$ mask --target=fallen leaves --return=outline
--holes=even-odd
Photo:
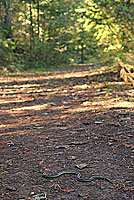
[[[118,184],[114,186],[120,190],[122,190],[126,192],[133,192],[134,191],[134,187],[133,186],[131,187],[127,186],[124,184],[118,183],[120,184]]]
[[[134,144],[131,144],[124,143],[120,144],[128,148],[134,148]]]
[[[87,166],[90,168],[93,168],[99,166],[96,164],[94,165]]]
[[[78,169],[82,169],[87,167],[89,165],[85,163],[79,163],[81,164],[76,164],[76,166]]]
[[[80,164],[76,164],[75,167],[77,167],[79,169],[90,168],[94,168],[98,166],[98,162],[97,164],[92,164],[92,165],[85,163],[78,163]]]
[[[52,184],[54,185],[50,186],[50,188],[54,187],[55,190],[60,190],[60,191],[68,193],[76,191],[73,189],[66,189],[60,188],[62,187],[58,184]]]
[[[115,88],[115,82],[105,83],[98,83],[99,75],[87,76],[92,81],[86,85],[85,78],[80,76],[84,73],[83,67],[82,70],[75,78],[76,73],[66,72],[70,76],[65,79],[60,71],[57,81],[52,73],[50,79],[49,75],[42,74],[41,80],[32,74],[33,81],[29,76],[26,81],[30,81],[30,85],[26,84],[27,88],[21,88],[21,81],[17,79],[15,85],[12,79],[6,86],[6,80],[1,91],[2,99],[1,104],[1,122],[0,131],[5,142],[0,141],[2,160],[2,170],[1,174],[3,177],[2,181],[8,183],[7,189],[7,193],[15,196],[9,199],[20,196],[20,191],[25,194],[25,199],[36,199],[43,196],[36,195],[44,191],[44,187],[47,188],[48,198],[53,199],[62,199],[63,195],[67,197],[63,199],[74,199],[74,194],[79,196],[75,198],[81,197],[89,199],[93,199],[93,193],[100,194],[109,199],[108,193],[105,193],[106,190],[99,190],[103,189],[100,184],[92,183],[90,188],[88,184],[75,183],[73,179],[66,180],[62,178],[52,181],[54,184],[57,180],[57,184],[52,185],[52,190],[48,187],[53,183],[50,181],[46,182],[40,178],[41,174],[37,172],[45,172],[56,171],[62,169],[76,168],[84,173],[88,170],[94,174],[99,173],[112,175],[114,179],[119,178],[114,183],[119,185],[121,191],[111,190],[115,200],[119,194],[124,192],[128,193],[134,190],[132,181],[121,186],[121,180],[130,180],[132,174],[134,169],[131,162],[133,158],[130,150],[134,148],[133,141],[134,120],[133,103],[131,100],[131,111],[127,106],[128,102],[121,104],[124,100],[126,90],[120,88],[119,81]],[[38,179],[42,187],[37,186]],[[114,160],[113,152],[118,157]],[[2,187],[3,196],[6,188]],[[92,186],[92,191],[90,197],[88,196]],[[19,171],[26,174],[18,175]],[[131,154],[127,160],[127,153]],[[11,88],[13,85],[16,89],[16,91]],[[18,101],[18,95],[22,101]],[[36,190],[33,191],[33,184]],[[38,84],[35,86],[34,80]],[[14,185],[17,189],[15,192]],[[25,82],[23,78],[20,80]],[[130,96],[126,97],[130,100]],[[82,194],[85,190],[86,194]],[[74,184],[72,189],[71,184]],[[30,194],[29,191],[34,192]],[[95,188],[97,185],[98,189]]]
[[[12,191],[16,191],[17,189],[15,187],[7,185],[5,188],[6,188],[6,190]]]
[[[28,155],[32,155],[36,153],[33,152],[23,152]]]
[[[43,165],[44,161],[45,160],[41,160],[39,163],[39,166]]]
[[[76,156],[67,156],[67,159],[71,160],[75,160],[76,158]]]
[[[114,137],[110,137],[109,139],[115,141],[120,141],[118,142],[122,141],[126,141],[127,139],[118,138]]]

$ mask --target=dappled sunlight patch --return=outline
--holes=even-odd
[[[121,81],[117,82],[116,81],[112,82],[107,82],[106,80],[105,87],[107,87],[107,89],[115,90],[119,89],[118,90],[124,89],[127,87],[123,84],[125,83]]]
[[[122,101],[119,102],[114,104],[114,107],[119,107],[130,108],[134,108],[134,102]]]
[[[66,110],[68,111],[64,111],[65,113],[68,112],[73,113],[78,112],[76,113],[81,112],[83,112],[95,110],[100,110],[100,108],[108,109],[117,108],[115,107],[122,108],[133,108],[134,106],[133,102],[121,101],[121,99],[119,98],[112,98],[114,99],[104,100],[106,101],[102,100],[94,101],[95,102],[91,101],[86,101],[82,103],[82,104],[77,107],[73,107]]]
[[[76,108],[71,108],[66,111],[63,112],[67,113],[65,112],[75,113],[82,112],[89,111],[93,109],[93,106],[92,108],[90,107],[74,107]],[[96,107],[95,109],[97,109]]]
[[[15,133],[14,129],[16,128],[16,132],[20,131],[21,128],[29,134],[30,134],[30,130],[36,130],[43,131],[47,132],[47,129],[52,120],[63,121],[63,124],[53,123],[53,128],[51,127],[52,130],[57,130],[60,128],[64,130],[69,126],[70,126],[68,122],[67,123],[64,121],[72,119],[75,114],[78,114],[95,111],[95,114],[102,109],[110,109],[118,107],[125,108],[133,108],[133,102],[124,101],[122,97],[118,95],[125,89],[122,81],[118,82],[117,79],[111,81],[111,74],[108,74],[108,79],[102,74],[107,68],[103,67],[98,68],[92,68],[85,70],[74,71],[54,72],[48,74],[40,73],[41,75],[37,73],[29,77],[14,77],[14,82],[9,83],[2,88],[1,93],[1,97],[0,103],[2,104],[1,108],[1,112],[4,117],[4,112],[12,118],[13,115],[13,122],[12,124],[10,120],[5,121],[1,126],[2,131],[6,130],[6,135],[9,131],[5,129],[13,129],[11,132]],[[132,97],[132,90],[128,90],[131,95]],[[25,83],[26,79],[30,82]],[[18,119],[14,117],[15,116],[19,116]],[[45,125],[48,127],[44,129]]]
[[[21,88],[19,89],[25,88],[29,88],[33,87],[31,88],[40,87],[40,85],[38,84],[31,83],[33,84],[29,84],[15,85],[11,87],[16,88]]]
[[[17,111],[30,110],[37,110],[46,109],[48,105],[46,104],[42,104],[44,105],[38,105],[30,106],[26,106],[18,108],[14,108],[13,111]]]
[[[23,73],[14,73],[10,75],[12,76],[5,76],[3,79],[3,76],[0,76],[0,81],[1,83],[5,83],[14,82],[14,84],[16,80],[18,83],[18,78],[20,82],[23,81],[23,82],[31,80],[29,81],[33,80],[31,81],[37,80],[41,80],[43,78],[47,77],[53,73],[51,72],[39,72],[39,73],[37,72],[35,76],[35,73],[26,73],[26,71],[23,75]]]
[[[88,84],[84,84],[82,85],[76,85],[71,88],[76,89],[83,89],[81,90],[86,89],[92,87]]]
[[[15,103],[19,103],[26,102],[26,100],[25,99],[19,100],[12,100],[6,99],[4,100],[0,100],[0,104],[4,104]]]
[[[0,124],[0,128],[4,128],[8,125],[5,124]]]
[[[30,83],[24,84],[22,84],[18,85],[20,84],[16,84],[20,82],[17,80],[17,83],[12,85],[8,86],[10,85],[4,86],[4,89],[9,89],[9,91],[11,91],[15,89],[20,89],[31,88],[40,87],[40,84],[31,83],[30,85]],[[19,78],[19,80],[20,80],[20,79]]]
[[[27,88],[32,86],[36,87],[39,85],[35,83],[30,84],[32,83],[22,84],[25,82],[31,81],[35,81],[57,79],[74,78],[80,77],[96,75],[102,73],[103,73],[107,70],[107,66],[102,66],[96,67],[98,66],[92,66],[92,64],[88,63],[89,67],[87,67],[87,70],[71,71],[66,71],[66,73],[62,73],[61,71],[51,72],[37,72],[36,74],[34,73],[25,73],[23,76],[23,73],[14,74],[11,76],[5,76],[3,79],[3,76],[0,76],[0,82],[3,83],[14,83],[13,86],[14,88],[18,88],[22,87]],[[17,83],[19,78],[19,82],[23,82],[22,83],[20,86],[16,83],[15,83],[17,80]]]
[[[20,135],[24,135],[33,134],[31,131],[32,130],[18,130],[16,131],[10,131],[12,132],[8,131],[10,132],[0,133],[1,137],[2,136],[14,135],[19,136]],[[39,134],[41,132],[39,131],[34,131],[34,134]]]

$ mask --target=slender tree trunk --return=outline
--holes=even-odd
[[[40,19],[39,6],[39,0],[37,0],[37,18],[38,30],[38,41],[39,39],[39,33],[40,23]]]
[[[2,27],[2,2],[0,2],[0,27]]]
[[[5,8],[6,13],[5,20],[5,28],[7,31],[6,38],[12,38],[11,23],[12,20],[10,11],[11,5],[11,0],[7,0],[6,2],[5,0],[6,10]]]
[[[27,60],[28,57],[27,52],[28,54],[27,41],[27,7],[26,0],[25,1],[25,15],[24,13],[25,17],[25,37],[24,35],[25,39],[25,64],[26,68],[27,66],[28,62],[27,64],[28,58]]]
[[[30,50],[31,54],[32,54],[34,47],[34,35],[33,26],[33,22],[32,9],[32,4],[31,0],[30,1],[30,24],[31,22],[30,27]]]
[[[84,52],[83,43],[81,43],[81,62],[83,65],[84,61]]]

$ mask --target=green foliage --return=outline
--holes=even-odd
[[[133,24],[134,2],[128,4],[127,2],[123,1],[113,0],[115,1],[98,1],[94,0],[94,1],[98,7],[98,9],[102,12],[101,17],[103,14],[103,24],[99,25],[96,26],[97,29],[96,36],[99,37],[99,44],[102,45],[103,49],[104,57],[105,57],[110,60],[116,62],[120,60],[126,60],[126,53],[134,51],[133,50],[133,45],[132,45],[134,40],[133,27],[134,29]]]
[[[14,0],[11,5],[6,5],[3,0],[1,3],[0,23],[2,28],[0,32],[0,55],[2,59],[0,61],[0,69],[12,71],[32,69],[45,68],[48,66],[54,66],[72,63],[88,63],[92,57],[111,63],[117,63],[121,60],[127,62],[132,61],[134,52],[133,48],[134,44],[134,23],[133,25],[134,1],[105,0],[107,1],[99,0],[84,0],[82,1],[78,0],[74,1],[70,0],[49,0],[45,1],[41,0],[35,1],[25,0],[20,3],[18,0]],[[4,20],[5,17],[10,20]]]
[[[1,57],[0,62],[0,70],[6,70],[11,63],[12,62],[12,58],[13,54],[12,49],[11,47],[13,43],[12,42],[10,39],[3,39],[4,35],[4,32],[2,31],[0,31],[0,59]]]

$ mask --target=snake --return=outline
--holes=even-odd
[[[85,179],[81,178],[81,174],[79,172],[73,171],[64,171],[60,172],[58,174],[54,175],[47,175],[44,171],[43,173],[43,177],[47,179],[51,179],[56,178],[63,175],[67,174],[76,175],[77,181],[82,182],[91,182],[91,181],[99,179],[104,180],[112,184],[113,184],[113,182],[107,178],[102,176],[92,176],[88,179]]]

